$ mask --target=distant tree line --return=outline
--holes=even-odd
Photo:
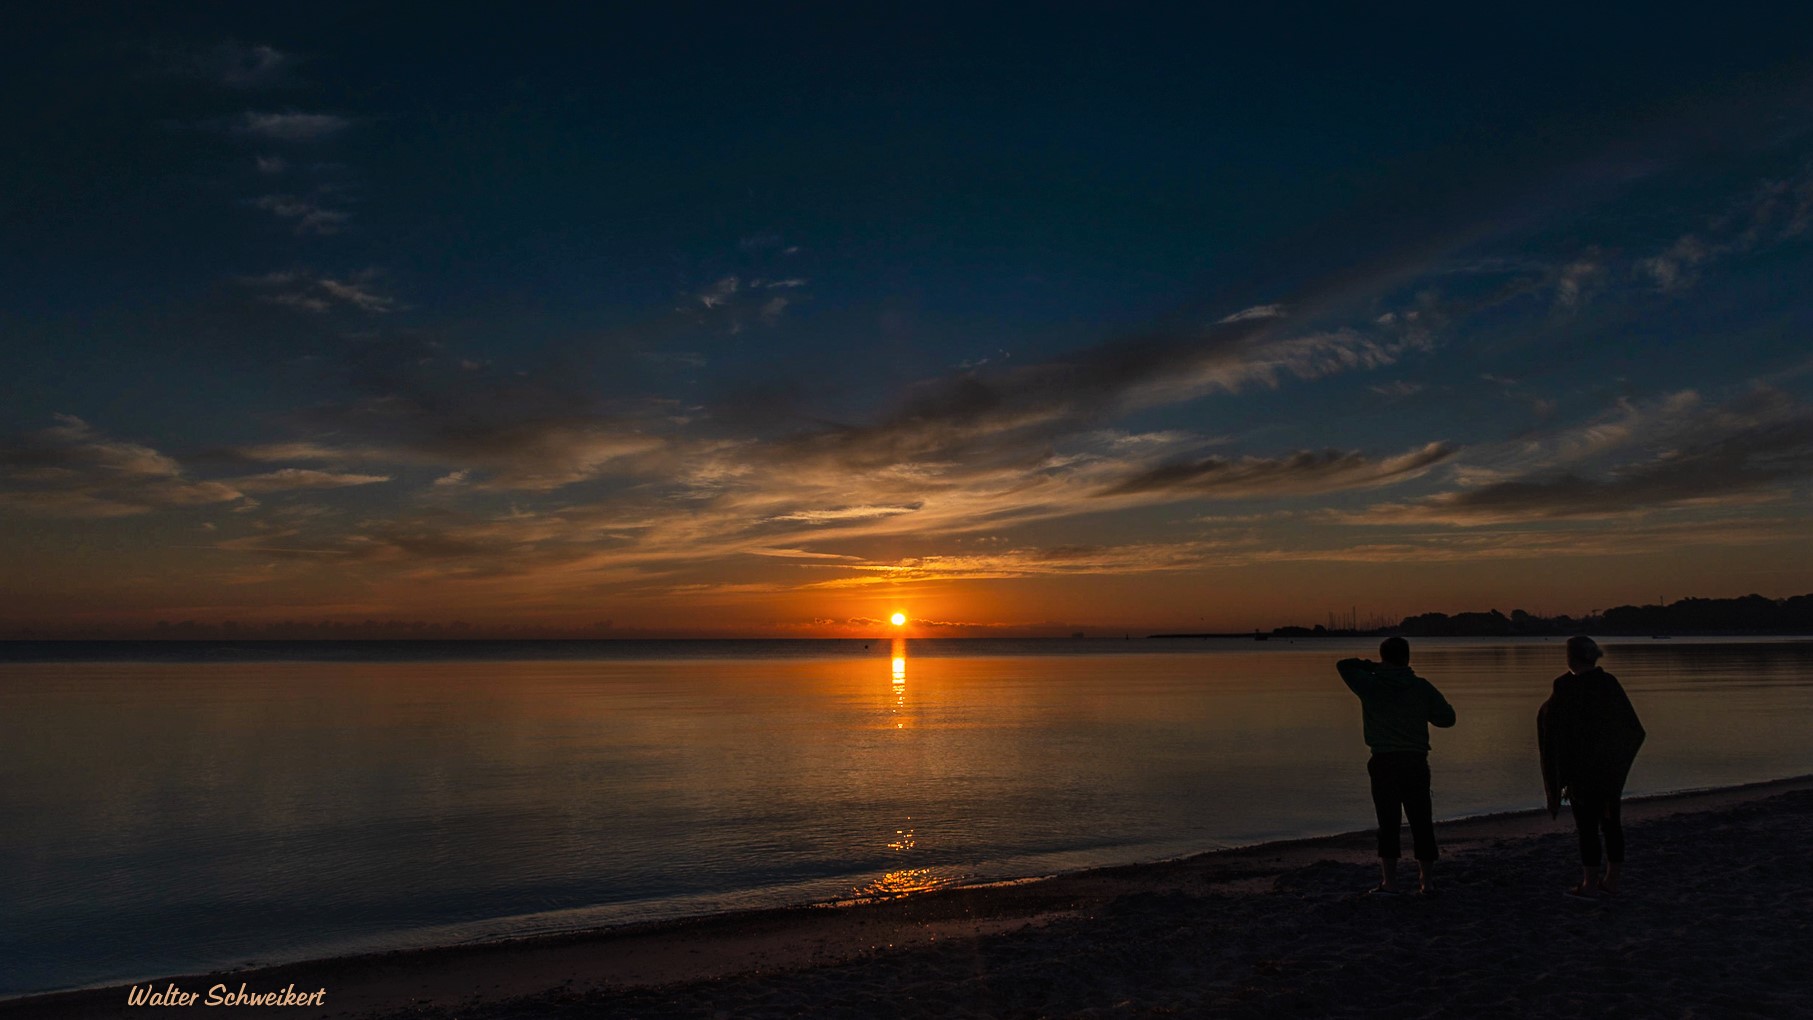
[[[1813,593],[1777,600],[1753,594],[1731,599],[1686,598],[1666,605],[1623,605],[1577,619],[1566,615],[1544,618],[1517,608],[1508,616],[1495,609],[1484,612],[1466,612],[1452,615],[1436,612],[1407,617],[1397,626],[1364,630],[1329,630],[1324,627],[1280,627],[1272,632],[1280,636],[1350,635],[1459,636],[1533,636],[1584,633],[1621,635],[1726,634],[1813,634]]]

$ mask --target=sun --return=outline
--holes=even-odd
[[[891,623],[895,626],[903,626],[906,622],[907,618],[903,612],[894,612],[890,618]]]

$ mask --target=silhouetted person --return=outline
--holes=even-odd
[[[1596,665],[1604,653],[1591,638],[1577,635],[1567,642],[1568,672],[1555,679],[1551,696],[1538,712],[1539,745],[1547,805],[1551,818],[1558,815],[1561,798],[1569,800],[1578,832],[1582,871],[1582,881],[1568,893],[1585,899],[1616,891],[1625,848],[1620,819],[1620,800],[1629,770],[1646,734],[1630,701],[1617,679]],[[1599,872],[1602,850],[1606,862],[1602,878]]]
[[[1335,665],[1343,680],[1362,702],[1364,739],[1373,752],[1368,764],[1371,793],[1377,815],[1381,882],[1375,892],[1397,895],[1396,866],[1401,853],[1400,814],[1409,821],[1422,893],[1432,892],[1432,872],[1437,853],[1432,817],[1428,724],[1449,728],[1455,724],[1456,713],[1435,686],[1409,669],[1409,645],[1402,637],[1391,637],[1380,644],[1381,664],[1358,658],[1343,659]]]

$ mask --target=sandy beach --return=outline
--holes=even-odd
[[[1813,1016],[1813,982],[1803,956],[1813,932],[1813,875],[1805,851],[1813,837],[1813,776],[1626,802],[1630,855],[1620,896],[1590,904],[1561,895],[1578,876],[1571,823],[1534,812],[1445,822],[1438,896],[1384,899],[1363,894],[1377,880],[1370,832],[1272,844],[1000,886],[954,889],[878,903],[751,912],[513,942],[311,962],[218,975],[172,977],[150,984],[198,996],[188,1010],[202,1010],[210,988],[321,995],[323,1006],[236,1007],[291,1017],[425,1017],[487,1020],[544,1017],[1014,1016],[1579,1016],[1760,1017]],[[0,1002],[6,1018],[142,1016],[172,1007],[131,1006],[123,986]]]

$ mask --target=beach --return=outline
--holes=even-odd
[[[1627,801],[1628,862],[1619,896],[1586,903],[1562,895],[1579,875],[1571,820],[1532,811],[1444,822],[1437,895],[1381,898],[1364,894],[1377,880],[1371,832],[1267,844],[1180,859],[863,903],[756,911],[510,942],[363,956],[149,982],[150,987],[198,996],[190,1007],[129,1006],[126,986],[0,1002],[0,1017],[37,1020],[248,1008],[289,1017],[420,1017],[494,1020],[541,1017],[1022,1016],[1813,1016],[1813,985],[1802,955],[1813,930],[1813,876],[1805,852],[1813,837],[1813,776],[1781,781]],[[205,998],[216,987],[232,992],[320,994],[320,1006],[208,1007]]]

